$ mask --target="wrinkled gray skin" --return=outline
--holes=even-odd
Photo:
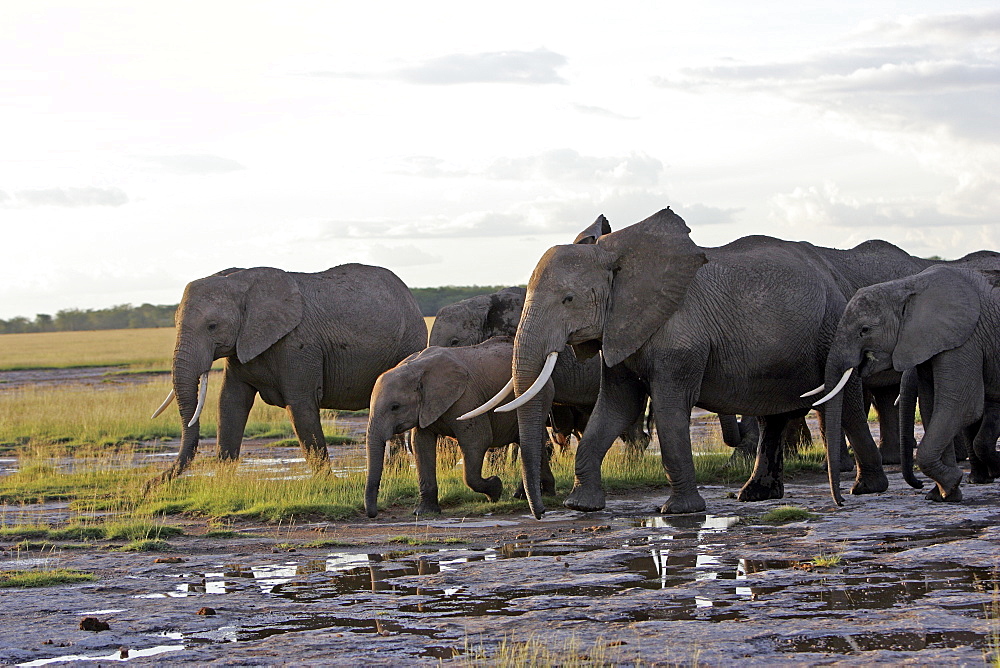
[[[197,450],[200,423],[188,427],[197,403],[199,378],[218,358],[227,358],[219,403],[218,442],[220,459],[237,459],[248,415],[257,395],[267,404],[286,408],[305,455],[316,467],[324,465],[328,455],[319,415],[319,408],[354,410],[366,408],[377,376],[410,354],[423,348],[427,337],[425,322],[409,289],[388,269],[349,263],[317,273],[295,273],[273,268],[232,269],[188,283],[176,315],[177,337],[173,360],[173,385],[182,422],[182,444],[178,457],[165,477],[170,478],[183,471]]]
[[[486,402],[508,382],[513,350],[512,337],[496,337],[478,345],[463,347],[430,347],[409,357],[379,377],[372,393],[366,442],[368,463],[365,497],[366,514],[374,518],[378,513],[377,501],[383,469],[385,442],[394,435],[413,429],[412,441],[416,464],[420,500],[414,514],[440,512],[436,472],[436,445],[438,435],[456,438],[463,455],[465,482],[474,491],[483,493],[492,501],[498,501],[502,492],[502,483],[499,477],[482,478],[482,468],[486,450],[519,441],[516,413],[487,413],[465,421],[456,418]],[[547,493],[554,493],[554,479],[544,460],[543,487]],[[551,398],[551,381],[543,394]]]
[[[915,454],[921,471],[937,484],[926,498],[938,501],[960,501],[962,472],[955,463],[953,440],[962,430],[980,431],[985,405],[1000,402],[1000,342],[996,335],[1000,322],[1000,296],[995,289],[1000,282],[1000,271],[981,272],[950,266],[935,266],[916,275],[864,288],[851,299],[840,322],[827,360],[826,379],[835,383],[850,368],[863,378],[890,369],[900,372],[916,367],[922,404],[933,412],[925,417],[925,432]],[[827,422],[828,439],[836,432],[832,419]],[[831,487],[835,497],[839,496],[837,481],[831,477]]]
[[[474,345],[494,336],[515,336],[522,311],[527,290],[519,287],[509,287],[488,295],[472,297],[441,308],[437,314],[429,336],[429,345],[449,347]],[[555,392],[552,404],[546,410],[546,415],[558,418],[551,420],[554,432],[572,433],[580,425],[579,436],[597,399],[601,378],[600,361],[595,358],[580,362],[568,347],[560,354],[552,376]],[[621,436],[627,447],[641,452],[649,444],[650,436],[643,429],[643,422],[641,418],[627,428]],[[591,243],[586,236],[582,242],[580,235],[576,243]]]
[[[789,419],[806,414],[812,399],[799,397],[822,383],[827,350],[843,308],[860,281],[877,281],[886,256],[909,256],[886,242],[872,242],[846,252],[759,236],[748,237],[719,248],[700,248],[691,241],[685,221],[667,209],[640,223],[601,237],[595,246],[555,246],[542,257],[530,279],[524,313],[516,336],[513,373],[517,395],[525,391],[537,376],[547,353],[571,343],[579,356],[603,351],[604,367],[599,399],[576,454],[576,484],[565,505],[586,512],[605,507],[599,467],[616,434],[637,417],[644,393],[651,395],[664,466],[673,494],[660,510],[665,513],[698,512],[706,506],[696,487],[689,431],[690,411],[696,405],[719,413],[761,415],[764,425],[753,474],[738,495],[744,501],[780,498],[783,494],[780,435]],[[857,457],[858,470],[854,493],[882,492],[889,486],[863,412],[861,384],[855,380],[846,390],[851,402],[841,416]],[[525,434],[534,432],[542,415],[533,400],[518,410],[523,455],[532,448]],[[535,498],[528,482],[529,501]]]
[[[984,404],[983,416],[980,422],[962,429],[952,445],[956,461],[967,457],[970,462],[969,482],[976,484],[992,483],[1000,474],[1000,455],[995,447],[1000,436],[1000,404],[987,400]],[[901,468],[905,481],[916,489],[923,488],[923,482],[916,478],[913,469],[913,455],[916,444],[914,428],[918,389],[921,385],[916,367],[903,372],[899,400],[900,424],[900,452]],[[925,379],[919,392],[922,418],[925,425],[930,422],[933,412],[932,400],[933,395],[932,378]]]

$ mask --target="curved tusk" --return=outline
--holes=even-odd
[[[204,407],[208,383],[208,372],[206,372],[200,377],[199,384],[199,397],[195,412],[192,418],[188,424],[190,428],[197,422]]]
[[[457,418],[458,421],[464,421],[483,414],[500,404],[509,394],[513,390],[514,382],[512,377],[508,382],[495,396],[479,407],[468,412]]]
[[[846,384],[851,374],[854,370],[854,367],[849,367],[843,374],[836,386],[825,396],[814,403],[813,406],[818,406],[830,400],[840,392]]]
[[[805,393],[800,395],[800,398],[804,398],[816,395],[824,391],[825,387],[825,384],[822,384],[816,388]]]
[[[150,419],[154,419],[160,415],[170,404],[173,400],[175,396],[175,393],[173,389],[171,389],[167,396],[160,406],[155,410]]]
[[[901,395],[897,395],[897,396],[894,402],[894,406],[898,407],[900,401]]]
[[[521,395],[511,402],[495,409],[496,412],[508,412],[517,408],[523,405],[532,399],[542,388],[549,379],[558,357],[558,350],[549,354],[539,375],[531,386]]]

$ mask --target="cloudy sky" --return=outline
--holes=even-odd
[[[995,0],[935,2],[651,2],[351,2],[30,1],[0,4],[0,225],[5,253],[0,268],[0,318],[128,303],[176,304],[187,282],[227,267],[264,265],[305,272],[353,261],[388,266],[411,286],[524,283],[545,248],[571,239],[603,212],[617,230],[669,205],[689,222],[696,243],[711,246],[756,233],[844,248],[869,238],[886,238],[914,254],[956,257],[977,248],[1000,248],[1000,13]]]

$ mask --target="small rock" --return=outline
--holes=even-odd
[[[154,563],[166,563],[170,564],[177,563],[183,563],[185,560],[179,557],[159,557],[154,560]]]
[[[215,609],[206,606],[201,608],[197,611],[197,615],[208,616],[212,616],[217,614]]]
[[[296,548],[289,548],[288,547],[287,552],[292,553],[296,552]]]
[[[517,534],[514,539],[517,540],[521,540],[530,538],[528,534],[525,534],[521,533],[523,534]]]
[[[119,658],[122,659],[127,659],[129,656],[129,648],[122,646],[124,647],[120,647],[119,652]]]
[[[80,630],[99,632],[102,631],[110,630],[110,625],[106,622],[93,617],[84,617],[80,622],[79,626]]]
[[[54,643],[54,641],[50,639],[43,641],[42,645],[53,645]]]

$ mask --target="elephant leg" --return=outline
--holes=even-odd
[[[986,462],[980,456],[976,448],[976,439],[982,430],[984,420],[980,419],[976,423],[965,429],[965,440],[970,443],[968,458],[970,465],[970,470],[968,481],[974,484],[987,484],[993,482],[993,477],[989,475],[988,466]]]
[[[464,481],[473,491],[485,494],[493,502],[499,501],[503,486],[501,479],[497,476],[492,476],[484,479],[482,475],[483,466],[487,451],[493,444],[493,434],[488,420],[476,420],[455,427],[455,435],[457,439],[463,456],[464,474]]]
[[[879,438],[878,447],[883,464],[900,464],[899,443],[899,410],[896,404],[896,400],[899,395],[899,386],[892,385],[887,387],[877,387],[870,390],[879,421]]]
[[[218,436],[218,457],[223,460],[233,460],[238,459],[248,417],[256,397],[256,390],[248,384],[235,378],[227,367],[220,393],[217,438]]]
[[[732,448],[736,448],[740,445],[741,437],[741,432],[738,417],[733,414],[723,414],[719,413],[718,418],[722,434],[722,439],[725,444]]]
[[[978,421],[982,416],[984,404],[983,381],[981,376],[969,373],[969,368],[981,368],[981,360],[976,364],[971,363],[967,352],[960,348],[937,355],[929,364],[932,368],[934,381],[933,418],[925,427],[925,433],[917,447],[916,458],[921,471],[935,481],[936,487],[926,496],[930,500],[959,502],[962,498],[960,485],[963,475],[955,460],[953,445],[955,436],[965,427]]]
[[[328,462],[328,455],[326,443],[320,420],[318,405],[311,402],[292,403],[286,409],[290,416],[294,430],[301,446],[306,459],[316,472],[322,470]]]
[[[997,440],[1000,436],[1000,404],[987,400],[984,404],[984,413],[980,428],[973,441],[972,454],[978,462],[983,478],[989,478],[989,482],[1000,476],[1000,454],[996,449]]]
[[[851,490],[852,494],[880,493],[888,489],[889,483],[882,466],[881,457],[870,431],[862,397],[861,382],[853,377],[844,388],[844,399],[842,415],[843,431],[852,446],[857,470],[855,483]]]
[[[791,419],[801,417],[801,412],[787,413],[758,417],[760,425],[760,436],[754,468],[750,478],[741,489],[737,497],[739,501],[756,501],[783,498],[783,468],[784,450],[782,442],[782,436]]]
[[[652,403],[658,419],[657,431],[663,466],[668,480],[671,486],[671,496],[660,509],[661,513],[670,514],[700,512],[706,508],[706,504],[697,489],[690,437],[690,416],[693,400],[671,389],[664,391],[658,386],[652,393]]]
[[[647,391],[636,376],[621,365],[610,368],[602,365],[601,391],[576,452],[574,488],[563,504],[575,510],[588,511],[602,510],[605,506],[605,495],[601,485],[601,465],[608,451],[620,433],[638,418],[644,406]]]
[[[419,502],[414,511],[415,515],[441,512],[438,500],[438,489],[436,472],[437,458],[437,435],[426,429],[413,429],[412,442],[417,474],[419,495]],[[477,465],[482,466],[482,454]],[[466,472],[470,462],[466,461]]]
[[[550,433],[550,441],[553,447],[557,447],[562,451],[568,448],[570,443],[569,439],[573,431],[574,423],[574,417],[572,407],[565,405],[553,404],[550,409],[549,415]]]
[[[643,409],[637,419],[621,434],[621,438],[625,446],[627,452],[632,455],[638,456],[642,454],[651,442],[651,435],[644,429],[645,423],[645,410]]]

